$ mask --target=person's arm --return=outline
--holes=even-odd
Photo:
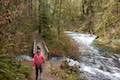
[[[43,63],[45,63],[45,57],[43,55]]]
[[[33,69],[35,66],[35,56],[33,58],[32,65]]]
[[[45,63],[45,58],[43,54],[42,55],[43,63]]]
[[[43,61],[43,63],[45,63],[45,59],[42,51],[41,50],[40,55]]]

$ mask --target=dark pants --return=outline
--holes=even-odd
[[[40,76],[41,78],[42,69],[42,65],[37,66],[36,64],[36,80],[38,79],[38,76],[40,72]]]

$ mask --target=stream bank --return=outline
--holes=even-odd
[[[100,38],[98,38],[95,42],[96,45],[100,47],[106,48],[113,51],[114,52],[120,54],[120,53],[117,52],[120,52],[120,40],[118,39],[112,39],[114,40],[108,39],[107,40]]]

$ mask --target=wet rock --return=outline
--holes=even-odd
[[[16,59],[16,60],[21,61],[32,61],[32,57],[31,57],[27,55],[19,55],[21,56],[17,56]]]

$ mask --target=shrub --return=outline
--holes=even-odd
[[[5,56],[0,56],[0,80],[25,80],[25,79],[30,73],[30,68],[24,65],[21,65],[19,68],[18,65],[11,57]]]

